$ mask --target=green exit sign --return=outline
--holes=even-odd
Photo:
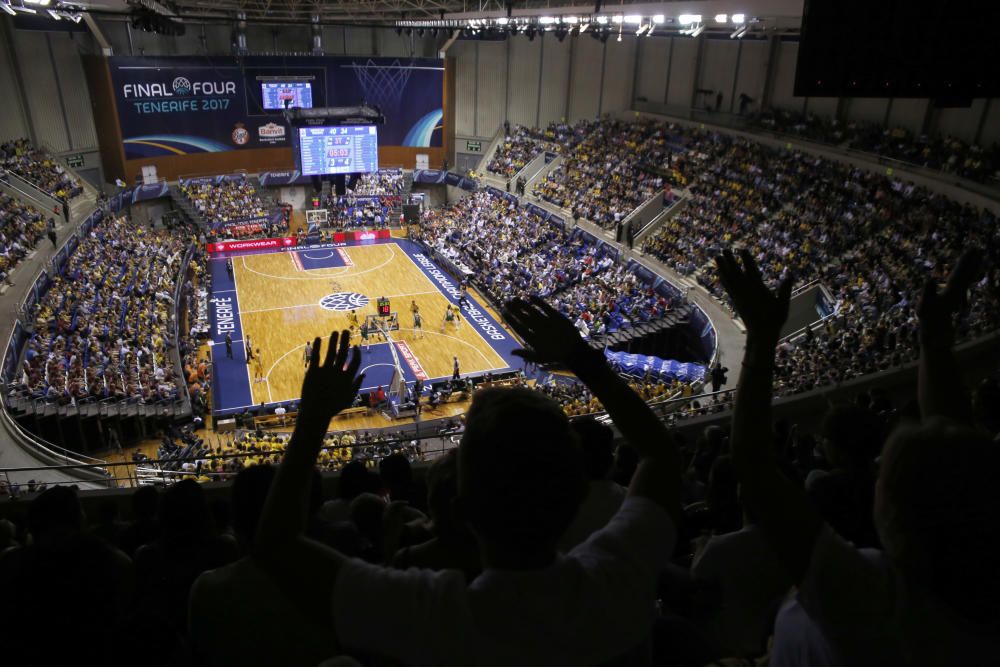
[[[71,155],[66,157],[67,165],[71,168],[80,168],[84,166],[84,158],[82,154],[77,154],[75,155]]]
[[[481,152],[482,148],[481,141],[467,141],[467,152],[476,153]]]

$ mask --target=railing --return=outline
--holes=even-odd
[[[6,180],[0,180],[0,189],[11,189],[17,194],[7,193],[29,200],[43,209],[48,216],[55,208],[59,209],[61,217],[62,202],[30,181],[12,172],[6,171],[2,173]]]

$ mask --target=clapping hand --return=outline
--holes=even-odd
[[[924,344],[933,347],[950,347],[953,341],[952,315],[961,311],[966,307],[968,290],[981,273],[982,263],[982,253],[977,249],[970,249],[961,256],[950,275],[943,291],[939,292],[934,282],[930,279],[926,283],[917,310],[920,326],[921,338]]]
[[[776,292],[772,292],[765,284],[756,262],[749,250],[743,248],[740,252],[742,267],[730,250],[725,250],[716,260],[720,280],[733,302],[737,312],[745,324],[750,335],[759,339],[776,343],[780,335],[781,328],[788,316],[792,282],[789,277],[782,281]]]
[[[576,328],[560,313],[537,297],[533,297],[529,300],[517,299],[509,301],[503,309],[505,319],[525,342],[527,348],[516,350],[512,353],[531,363],[541,364],[554,363],[570,367],[574,361],[586,355],[590,350]]]
[[[299,412],[298,423],[304,426],[315,426],[324,430],[328,427],[330,420],[340,411],[351,406],[364,378],[364,374],[358,374],[361,359],[358,347],[354,347],[349,364],[347,360],[350,344],[350,332],[346,330],[340,333],[333,332],[330,337],[325,361],[321,366],[320,361],[321,338],[317,337],[314,341],[307,371],[303,382]]]

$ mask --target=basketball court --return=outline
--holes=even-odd
[[[304,349],[317,336],[327,340],[331,331],[349,328],[352,309],[360,324],[370,317],[380,323],[379,332],[369,336],[370,348],[362,351],[365,379],[361,392],[388,387],[398,367],[407,383],[452,378],[454,356],[458,358],[462,375],[509,370],[519,361],[510,353],[520,345],[471,292],[457,322],[445,322],[446,307],[458,308],[460,288],[456,281],[428,258],[421,247],[401,237],[375,241],[287,248],[272,252],[219,254],[210,259],[214,414],[223,416],[249,407],[298,400],[305,366]],[[387,297],[400,328],[389,330],[389,319],[377,318],[377,300]],[[263,382],[253,382],[257,362],[246,363],[246,337],[259,353]],[[415,301],[422,318],[422,330],[415,329],[411,306]],[[225,341],[227,333],[232,336],[232,357],[227,357]],[[360,327],[354,327],[352,343],[361,345]],[[234,264],[231,277],[225,265],[230,258]]]

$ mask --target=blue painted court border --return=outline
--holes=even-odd
[[[226,270],[226,259],[250,255],[295,252],[303,259],[303,267],[308,270],[344,265],[335,249],[359,246],[395,244],[454,306],[458,306],[460,286],[457,280],[432,261],[421,246],[405,239],[394,238],[345,243],[330,243],[261,250],[248,250],[217,254],[208,261],[212,285],[209,303],[211,325],[213,381],[213,416],[225,416],[241,412],[247,408],[259,408],[261,404],[254,404],[243,342],[243,333],[235,281]],[[520,366],[520,360],[511,353],[520,346],[479,301],[470,296],[461,308],[463,316],[462,327],[473,327],[490,347],[502,358],[506,366],[488,372],[503,372]],[[366,376],[362,393],[388,386],[392,372],[392,355],[386,342],[370,345],[369,351],[362,353],[362,367]],[[406,330],[413,326],[407,303],[396,301],[394,310],[400,313],[400,326]],[[424,328],[434,332],[439,325],[443,313],[424,313]],[[414,373],[400,353],[400,361],[408,385],[417,380]],[[226,358],[224,341],[227,329],[233,335],[233,359]],[[331,251],[332,257],[314,259],[303,257],[303,253],[314,254],[326,250]],[[293,404],[296,400],[265,403],[264,407],[273,408],[280,404]],[[449,379],[450,375],[426,379],[426,384]],[[373,300],[379,295],[367,295]]]

